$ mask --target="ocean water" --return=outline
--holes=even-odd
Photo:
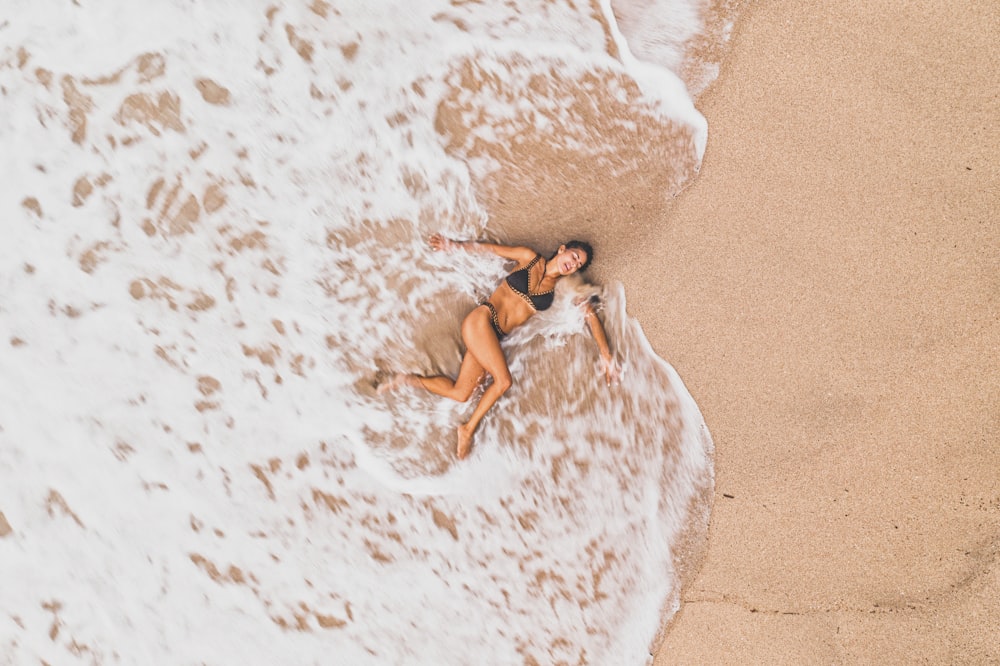
[[[708,130],[693,101],[715,76],[736,12],[736,0],[314,2],[14,2],[0,15],[0,225],[0,331],[0,664],[642,664],[678,606],[680,585],[704,538],[713,486],[712,442],[698,408],[669,364],[655,355],[636,321],[627,316],[622,286],[561,280],[555,303],[504,342],[515,384],[482,422],[470,458],[454,459],[454,429],[473,408],[409,389],[378,396],[374,387],[388,372],[456,373],[461,356],[460,321],[506,272],[499,258],[431,252],[427,236],[512,240],[491,218],[493,203],[530,218],[538,192],[525,184],[585,171],[618,183],[654,178],[658,193],[671,197],[696,175]],[[596,295],[623,378],[609,389],[576,301]]]

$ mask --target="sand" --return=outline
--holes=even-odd
[[[615,184],[618,188],[551,185],[537,189],[536,220],[525,220],[523,203],[504,209],[503,190],[488,204],[495,222],[517,240],[552,239],[551,230],[582,214],[577,228],[599,248],[595,279],[624,281],[630,314],[638,318],[658,353],[675,366],[700,406],[716,443],[716,493],[704,558],[683,592],[683,604],[656,655],[656,664],[755,663],[1000,663],[1000,375],[998,371],[1000,278],[1000,99],[1000,4],[973,0],[909,3],[872,0],[789,3],[757,0],[742,15],[720,78],[698,102],[711,130],[701,175],[674,201],[657,200],[658,180]]]
[[[1000,663],[1000,375],[998,371],[1000,278],[1000,65],[1000,4],[973,1],[904,3],[881,0],[786,3],[760,1],[742,15],[718,82],[698,101],[711,130],[701,176],[665,210],[665,217],[598,241],[597,246],[616,245],[600,271],[624,281],[631,313],[640,320],[658,353],[674,365],[700,405],[715,441],[717,483],[706,554],[654,663]]]

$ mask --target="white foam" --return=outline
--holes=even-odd
[[[568,78],[593,70],[647,74],[635,58],[616,64],[604,51],[604,29],[591,14],[562,5],[474,6],[442,2],[331,5],[327,13],[268,3],[80,3],[67,6],[20,2],[0,31],[5,44],[0,80],[8,113],[0,117],[0,140],[10,151],[0,167],[0,217],[10,221],[0,252],[0,346],[0,509],[14,531],[0,540],[0,558],[7,564],[0,651],[17,662],[329,663],[465,663],[472,644],[487,663],[576,661],[642,663],[664,608],[677,602],[670,544],[692,518],[676,508],[711,480],[710,443],[694,402],[626,316],[620,286],[603,291],[609,330],[626,369],[624,385],[610,393],[597,375],[597,357],[573,302],[600,290],[566,281],[553,308],[511,337],[507,347],[517,384],[483,423],[471,458],[454,463],[454,427],[469,409],[408,390],[380,399],[370,388],[378,370],[438,371],[457,367],[459,317],[497,283],[502,262],[479,256],[433,254],[423,240],[434,229],[465,238],[483,235],[487,216],[474,197],[469,166],[445,152],[433,119],[457,67],[470,56],[511,84],[555,66]],[[663,102],[664,117],[698,125],[686,95],[669,74],[648,75],[642,89]],[[578,151],[615,150],[611,141],[578,130],[559,138]],[[558,103],[540,98],[525,108],[492,105],[497,117],[512,120]],[[206,78],[229,90],[228,104],[205,99],[197,87]],[[140,71],[139,56],[162,53],[163,73]],[[502,127],[486,125],[476,131],[483,142],[504,141]],[[145,115],[138,100],[165,106],[167,118]],[[515,54],[528,63],[518,72],[507,65]],[[574,126],[563,114],[550,131]]]
[[[661,58],[660,62],[637,59],[633,54],[615,18],[611,0],[601,0],[601,7],[622,61],[628,71],[640,86],[643,92],[661,103],[668,116],[694,128],[693,136],[698,161],[702,158],[707,142],[707,121],[696,108],[685,84],[675,72],[680,63],[683,42],[697,31],[699,24],[690,2],[671,2],[670,10],[658,15],[662,22],[657,26],[670,25],[683,26],[681,30],[683,38],[669,41],[669,57]]]

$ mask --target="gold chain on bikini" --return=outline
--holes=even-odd
[[[520,297],[531,306],[532,310],[537,311],[537,308],[531,299],[531,296],[538,296],[548,294],[554,292],[554,287],[549,290],[532,294],[530,287],[531,268],[536,264],[538,260],[542,258],[541,255],[536,255],[536,257],[526,266],[527,274],[526,280],[527,294],[521,293],[519,290],[511,289]],[[543,280],[544,278],[544,266],[543,268]],[[545,264],[547,267],[547,259]],[[539,284],[542,282],[539,279]]]

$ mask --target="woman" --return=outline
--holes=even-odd
[[[458,427],[457,456],[463,459],[470,450],[474,433],[483,416],[513,383],[501,346],[501,340],[526,321],[537,311],[548,309],[553,302],[555,285],[559,278],[586,269],[592,261],[593,251],[588,243],[571,241],[561,246],[554,256],[546,260],[529,247],[514,247],[475,241],[454,241],[435,233],[428,241],[435,251],[453,251],[458,249],[478,253],[491,253],[517,263],[517,269],[508,275],[487,301],[474,309],[464,318],[461,330],[466,349],[457,378],[453,380],[443,375],[427,377],[417,375],[399,374],[378,389],[382,393],[404,384],[425,389],[433,393],[462,402],[467,401],[478,384],[489,374],[494,381],[485,391],[468,421]],[[617,368],[612,359],[605,331],[588,301],[583,305],[587,322],[598,346],[609,386],[617,377]]]

